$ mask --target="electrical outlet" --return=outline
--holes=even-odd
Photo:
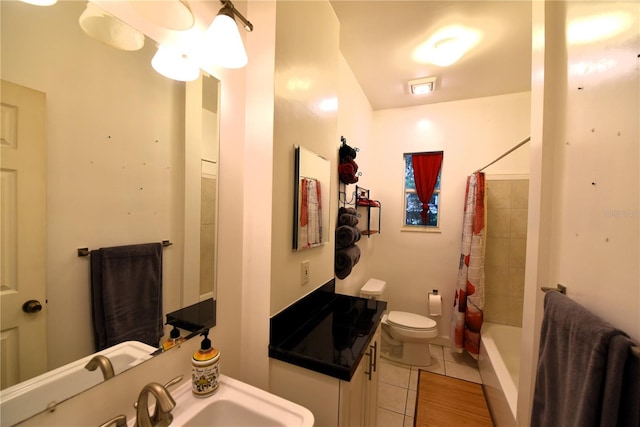
[[[301,285],[303,285],[309,282],[310,276],[310,264],[308,260],[306,260],[301,263]]]

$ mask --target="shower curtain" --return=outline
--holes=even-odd
[[[477,358],[479,352],[480,338],[480,331],[483,319],[484,297],[484,260],[485,238],[485,175],[481,172],[476,172],[467,178],[461,249],[454,304],[450,328],[450,336],[453,341],[455,349],[460,352],[467,350],[473,357]]]

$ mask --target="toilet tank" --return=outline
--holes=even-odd
[[[386,286],[386,282],[380,279],[370,278],[360,290],[360,296],[364,298],[373,299],[380,299],[384,292]]]

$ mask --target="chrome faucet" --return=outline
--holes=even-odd
[[[95,355],[84,368],[90,371],[95,371],[99,367],[103,374],[104,380],[108,380],[114,376],[114,370],[112,365],[110,361],[106,356],[102,355]]]
[[[167,427],[173,419],[171,411],[176,406],[176,402],[164,386],[156,382],[152,382],[144,386],[139,395],[136,405],[136,427]],[[153,416],[150,416],[148,406],[148,397],[150,393],[156,398],[155,410]]]

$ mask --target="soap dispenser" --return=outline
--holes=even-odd
[[[175,326],[173,326],[173,328],[170,332],[170,336],[168,340],[163,343],[163,351],[165,351],[185,341],[185,338],[180,336],[180,330]]]
[[[192,391],[195,396],[200,397],[205,397],[209,396],[215,392],[219,385],[218,379],[219,377],[219,364],[220,352],[216,349],[212,347],[211,342],[208,337],[209,330],[201,334],[204,336],[199,350],[195,352],[192,358]]]

